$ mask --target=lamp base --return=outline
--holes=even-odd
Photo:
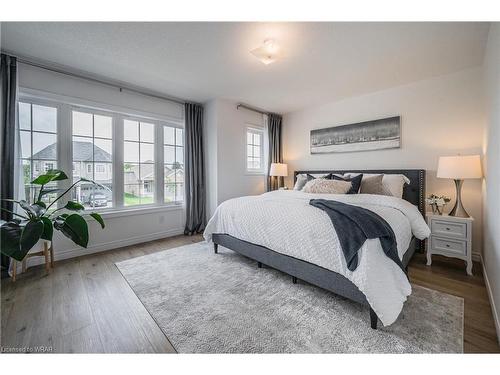
[[[461,189],[463,184],[463,180],[455,179],[456,195],[456,202],[449,214],[449,216],[468,218],[470,217],[470,216],[465,209],[462,204],[461,197]]]

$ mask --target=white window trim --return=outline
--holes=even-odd
[[[163,191],[164,172],[163,163],[163,126],[167,126],[184,129],[184,121],[168,116],[134,110],[124,107],[119,107],[72,97],[21,87],[19,91],[19,101],[24,102],[49,106],[57,108],[57,168],[63,170],[68,174],[69,179],[58,183],[59,187],[63,189],[68,188],[73,182],[72,132],[72,110],[112,116],[113,122],[112,128],[113,160],[113,207],[101,208],[93,208],[92,211],[98,211],[104,214],[113,216],[130,211],[153,212],[157,210],[170,209],[185,209],[185,201],[179,202],[163,202]],[[154,144],[155,152],[155,198],[153,204],[125,206],[123,199],[124,187],[123,164],[123,128],[122,124],[124,119],[153,123],[155,127],[155,140]],[[58,202],[58,207],[64,206],[68,200],[69,194]]]
[[[245,154],[244,165],[245,175],[251,175],[255,176],[266,175],[266,165],[265,150],[265,131],[264,127],[251,124],[246,124],[244,136]],[[261,169],[249,169],[247,164],[248,154],[248,145],[247,136],[249,132],[257,133],[261,134],[260,156],[261,158]]]
[[[48,107],[56,108],[57,113],[56,126],[56,135],[57,151],[56,149],[57,157],[56,161],[57,165],[57,169],[61,169],[61,141],[62,143],[61,134],[61,117],[62,107],[60,103],[51,101],[44,98],[30,96],[26,97],[22,95],[22,91],[19,91],[19,97],[18,102],[24,102],[33,105],[47,106]],[[63,198],[56,203],[56,207],[61,207],[65,205],[67,200]],[[59,181],[55,183],[57,188],[64,189],[66,186],[63,181]],[[35,172],[42,172],[42,168],[40,168]],[[31,197],[25,197],[27,199]]]

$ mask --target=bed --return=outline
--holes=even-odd
[[[289,274],[293,283],[302,280],[369,307],[370,325],[375,330],[380,319],[385,326],[391,324],[396,320],[411,289],[406,273],[385,258],[380,251],[374,249],[381,244],[378,240],[367,240],[362,249],[358,269],[353,272],[347,271],[340,255],[330,249],[335,247],[336,233],[322,211],[307,205],[312,195],[298,191],[279,190],[258,196],[236,198],[222,203],[209,222],[204,234],[206,239],[213,242],[216,255],[220,245],[256,261],[259,268],[265,265]],[[323,198],[341,201],[370,209],[382,216],[395,230],[400,258],[405,269],[416,251],[423,251],[423,239],[428,236],[428,228],[424,221],[425,170],[415,169],[399,170],[333,170],[295,171],[294,181],[298,174],[358,173],[371,174],[400,174],[408,177],[409,183],[404,186],[402,199],[367,194],[326,196]]]

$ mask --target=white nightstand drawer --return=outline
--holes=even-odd
[[[460,255],[467,255],[467,241],[454,240],[447,238],[443,238],[431,236],[431,245],[432,249],[439,252],[454,253]]]
[[[438,235],[449,237],[453,237],[467,239],[467,223],[453,222],[446,220],[433,219],[431,222],[431,230],[433,234]]]

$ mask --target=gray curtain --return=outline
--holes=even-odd
[[[203,107],[197,104],[185,103],[185,132],[186,136],[185,153],[185,181],[186,203],[186,222],[184,234],[189,235],[197,233],[202,233],[205,228],[206,222],[206,213],[205,209],[206,203],[205,177],[204,164],[203,139]]]
[[[273,163],[283,163],[282,136],[282,116],[272,113],[268,113],[268,132],[269,146],[268,169],[268,173],[272,162]],[[278,189],[278,178],[282,181],[279,182],[283,187],[283,177],[275,177],[269,176],[268,179],[268,191],[274,190]]]
[[[15,57],[1,54],[0,59],[0,116],[1,138],[1,164],[0,199],[14,199],[14,187],[15,145],[17,92],[17,61]],[[8,276],[9,258],[3,255],[1,257],[1,273],[2,277]],[[11,211],[13,210],[13,203],[1,200],[1,208]],[[2,210],[0,219],[8,221],[12,219],[12,214]]]

